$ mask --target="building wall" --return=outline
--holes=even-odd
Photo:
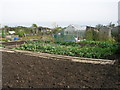
[[[120,27],[120,0],[118,3],[118,24]]]
[[[111,38],[111,29],[106,27],[102,27],[99,31],[99,34],[100,40],[107,40]]]
[[[110,39],[111,37],[111,29],[106,27],[103,27],[99,29],[99,30],[93,27],[87,27],[86,32],[86,39],[89,40],[96,40],[105,41]]]
[[[111,31],[112,35],[112,38],[113,36],[116,41],[120,41],[120,26],[116,26],[118,27],[114,27]]]

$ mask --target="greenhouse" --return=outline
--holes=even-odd
[[[85,36],[86,26],[81,26],[70,24],[72,25],[70,25],[63,30],[58,32],[56,32],[58,33],[54,35],[55,40],[58,41],[74,41],[81,40],[85,39]]]

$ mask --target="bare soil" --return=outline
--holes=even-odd
[[[26,41],[14,41],[10,42],[3,42],[0,44],[6,45],[4,46],[16,45],[24,44]]]
[[[46,59],[39,57],[32,56],[21,54],[23,53],[15,53],[3,52],[2,57],[3,63],[2,61],[3,67],[3,81],[3,88],[118,88],[118,81],[119,77],[118,76],[118,72],[116,71],[117,65],[103,65],[97,64],[99,65],[92,64],[78,63],[80,62],[64,61],[63,59],[59,60],[51,59]]]

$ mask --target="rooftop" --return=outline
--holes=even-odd
[[[67,27],[71,27],[76,29],[74,30],[86,30],[86,26],[81,26],[73,24],[71,24]]]

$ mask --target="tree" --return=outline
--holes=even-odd
[[[10,28],[10,26],[9,28],[6,24],[4,27],[4,34],[6,35],[8,32]]]
[[[103,27],[105,27],[101,24],[97,24],[99,25],[96,25],[96,27],[98,30],[102,28]]]
[[[59,31],[63,30],[62,27],[56,27],[55,29],[54,27],[53,33],[55,33]]]
[[[114,23],[113,25],[111,21],[107,26],[112,28],[116,26],[115,25]]]
[[[55,21],[52,25],[54,29],[59,26],[57,24]]]
[[[16,34],[20,36],[21,37],[25,35],[25,31],[21,29],[16,33]]]
[[[93,40],[93,30],[87,30],[86,33],[86,40]]]
[[[32,27],[34,31],[33,30],[34,34],[38,34],[38,26],[36,24],[32,24]]]

